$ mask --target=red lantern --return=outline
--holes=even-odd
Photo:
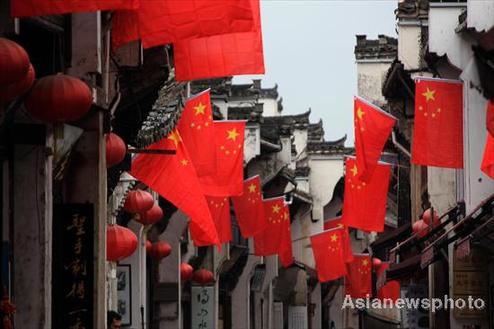
[[[0,38],[0,85],[3,85],[2,88],[8,85],[22,80],[26,75],[29,69],[29,65],[30,61],[27,52],[18,44],[5,38]]]
[[[214,276],[212,272],[208,270],[204,269],[201,269],[193,273],[193,280],[198,283],[202,285],[205,285],[214,281]]]
[[[129,192],[125,202],[123,208],[126,212],[133,213],[140,213],[145,212],[152,208],[155,203],[153,198],[151,194],[145,191],[138,189]]]
[[[146,251],[149,255],[151,253],[152,245],[152,243],[148,240],[146,240]]]
[[[425,236],[428,232],[428,227],[429,227],[423,220],[419,220],[415,222],[412,227],[413,232],[417,234],[420,238],[421,237]]]
[[[180,268],[180,273],[181,281],[185,282],[191,279],[193,274],[193,267],[187,263],[181,263]]]
[[[136,235],[129,229],[125,227],[117,225],[109,225],[107,228],[107,261],[118,261],[128,257],[133,254],[137,247],[138,240]]]
[[[117,135],[113,133],[106,134],[106,163],[107,167],[111,167],[121,162],[125,158],[126,152],[126,146],[123,140]]]
[[[148,225],[153,224],[157,222],[163,218],[163,211],[159,205],[155,203],[151,208],[145,212],[139,214],[135,220],[144,225]]]
[[[373,266],[377,268],[378,267],[382,264],[382,261],[378,258],[372,258],[372,262]]]
[[[154,243],[151,248],[151,257],[159,261],[160,260],[170,255],[172,249],[170,245],[166,242],[161,241]]]
[[[14,82],[8,85],[0,86],[0,100],[6,101],[10,101],[21,95],[25,94],[32,86],[35,78],[35,72],[33,66],[29,63],[29,69],[25,76],[20,80]]]
[[[79,79],[69,76],[60,74],[40,78],[35,84],[25,102],[26,108],[33,116],[43,121],[51,123],[75,121],[83,117],[90,109],[92,102],[92,94],[88,85]]]
[[[423,221],[428,225],[431,225],[431,215],[432,209],[430,208],[426,210],[425,210],[422,216]],[[435,227],[439,225],[440,223],[439,217],[436,211],[434,210],[433,218],[432,222],[432,226]]]

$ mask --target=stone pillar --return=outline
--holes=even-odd
[[[14,216],[13,225],[13,301],[17,308],[15,316],[15,324],[16,328],[32,329],[51,328],[51,285],[52,263],[52,157],[43,143],[42,145],[15,145],[13,169],[13,212]],[[46,145],[50,145],[51,139],[51,133],[46,140]]]

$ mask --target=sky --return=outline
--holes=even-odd
[[[376,39],[378,34],[383,34],[396,37],[394,11],[397,6],[398,0],[348,0],[344,1],[328,0],[261,0],[261,9],[266,75],[257,77],[263,78],[263,87],[271,87],[277,82],[279,94],[283,97],[283,114],[301,113],[311,108],[311,123],[323,118],[326,140],[336,140],[347,134],[346,146],[353,146],[353,97],[357,92],[357,78],[355,58],[353,53],[357,34],[366,34],[368,39]],[[243,83],[250,81],[254,76],[234,77],[234,82]]]

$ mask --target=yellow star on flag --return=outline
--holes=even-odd
[[[200,101],[198,105],[194,107],[195,113],[196,116],[200,114],[205,114],[205,112],[206,106],[201,102]]]
[[[230,140],[236,141],[236,139],[240,134],[241,133],[237,132],[236,128],[231,129],[233,130],[227,130],[227,135],[228,133],[227,139],[232,139]]]
[[[288,212],[285,212],[283,216],[284,219],[287,220],[288,220],[289,216]]]
[[[168,139],[173,141],[175,145],[175,147],[178,147],[178,145],[182,140],[180,135],[176,129],[169,134]]]
[[[252,183],[248,186],[248,189],[250,193],[255,193],[256,191],[256,185]]]
[[[272,206],[272,212],[275,213],[280,213],[278,212],[282,209],[281,208],[277,203],[276,205]]]
[[[337,236],[338,235],[334,234],[329,238],[331,238],[331,242],[336,242],[337,240]]]
[[[357,109],[357,116],[359,120],[362,120],[363,116],[365,113],[366,112],[362,111],[360,107]]]
[[[428,87],[426,91],[427,92],[422,93],[423,96],[425,96],[426,100],[427,103],[429,100],[435,100],[435,90],[430,90]]]
[[[356,164],[355,163],[353,167],[350,171],[352,172],[353,176],[356,176],[358,173],[358,169]]]
[[[182,161],[181,159],[181,163],[184,167],[185,166],[188,164],[188,160],[184,159]]]
[[[368,263],[369,263],[367,259],[363,259],[365,260],[362,260],[362,265],[365,267],[367,267]]]

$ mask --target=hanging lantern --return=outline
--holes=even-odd
[[[166,242],[160,241],[158,242],[157,242],[152,245],[150,255],[155,259],[159,261],[160,260],[170,255],[172,249],[170,245]]]
[[[133,213],[141,213],[146,211],[150,209],[155,203],[153,198],[151,194],[145,191],[138,189],[129,192],[125,202],[123,208],[126,212]]]
[[[152,245],[152,243],[148,240],[146,240],[146,251],[149,255],[151,253]]]
[[[74,121],[83,117],[90,109],[92,102],[92,94],[88,85],[79,79],[69,76],[60,74],[40,78],[35,84],[25,102],[26,108],[30,113],[34,117],[45,122],[54,123],[60,123]]]
[[[201,269],[193,273],[193,281],[194,281],[202,285],[205,285],[214,281],[214,276],[212,272],[208,270],[204,269]]]
[[[181,281],[185,282],[191,279],[193,274],[193,268],[190,264],[186,263],[181,263],[180,266],[180,273]]]
[[[159,205],[155,203],[154,203],[152,207],[148,210],[138,214],[140,215],[136,216],[135,220],[144,225],[148,225],[153,224],[159,221],[163,218],[163,211]]]
[[[107,228],[107,261],[118,261],[128,257],[133,254],[137,247],[138,240],[136,235],[129,229],[125,227],[117,225],[109,225]]]
[[[373,266],[377,268],[378,267],[382,264],[382,261],[378,258],[372,258],[372,262]]]
[[[2,88],[8,85],[22,80],[26,75],[29,69],[29,64],[30,62],[29,57],[23,47],[16,43],[5,38],[0,38],[0,85],[3,85]]]
[[[436,211],[434,209],[433,214],[433,219],[431,222],[431,215],[432,209],[430,208],[426,210],[425,210],[422,216],[422,218],[425,224],[430,225],[431,225],[434,227],[438,226],[440,224],[440,220],[438,215]],[[431,223],[432,221],[432,225]]]
[[[0,100],[7,101],[5,102],[11,101],[17,97],[22,95],[26,93],[32,86],[35,78],[35,72],[33,66],[29,63],[29,68],[24,78],[4,86],[0,86]]]
[[[117,135],[113,133],[106,134],[106,162],[107,168],[111,167],[118,164],[125,158],[126,152],[126,145],[124,141]]]
[[[426,228],[430,227],[422,220],[419,220],[415,222],[412,227],[413,232],[417,234],[419,237],[423,237],[424,236],[428,233],[428,229]]]

